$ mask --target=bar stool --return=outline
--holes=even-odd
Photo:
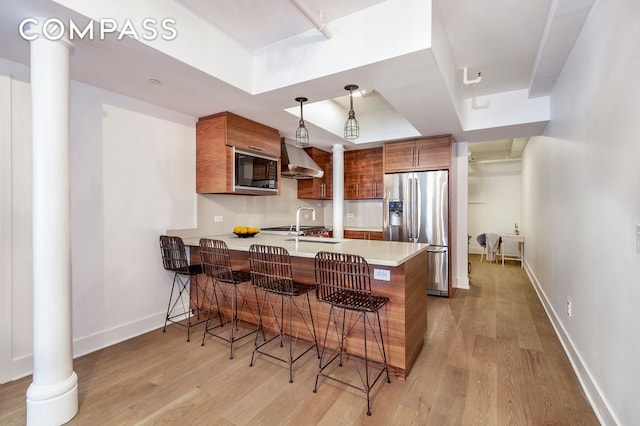
[[[194,265],[189,265],[186,257],[186,253],[183,241],[180,237],[161,235],[159,239],[164,269],[174,272],[174,276],[163,331],[166,332],[167,323],[170,322],[184,326],[181,321],[186,314],[187,318],[187,342],[190,342],[190,331],[193,326],[203,323],[207,319],[200,319],[200,312],[202,309],[200,305],[199,294],[202,290],[199,286],[197,276],[202,273],[202,267],[200,264]],[[195,277],[195,285],[192,287],[195,292],[195,301],[191,283]],[[180,312],[175,312],[179,302],[182,309]],[[192,317],[195,312],[197,318],[197,322],[192,322]],[[189,296],[186,302],[188,304],[185,308],[185,293]],[[177,293],[174,300],[174,293],[177,289]]]
[[[319,301],[331,304],[324,337],[322,352],[313,393],[317,392],[319,376],[322,376],[361,391],[367,395],[367,415],[371,416],[370,405],[370,395],[371,389],[385,372],[388,384],[390,380],[379,312],[382,307],[390,300],[386,297],[373,295],[371,290],[369,266],[366,260],[360,256],[351,254],[320,252],[315,256],[316,295]],[[364,357],[352,353],[344,355],[348,337],[355,334],[355,328],[361,319],[363,325]],[[361,386],[355,386],[343,370],[334,369],[326,371],[337,358],[339,367],[343,366],[344,357],[352,360],[361,381]],[[337,347],[332,350],[327,348],[327,339],[332,321],[336,332]],[[372,359],[369,344],[379,352],[378,359]],[[374,322],[366,314],[374,314],[378,324],[377,331]],[[351,349],[360,349],[355,341]],[[364,362],[364,375],[361,370]],[[349,319],[347,320],[347,311],[349,311]]]
[[[288,364],[290,376],[289,382],[293,384],[293,363],[315,347],[318,358],[320,357],[317,342],[314,322],[310,304],[309,294],[316,286],[293,281],[289,252],[284,248],[275,246],[257,245],[250,245],[249,260],[252,284],[256,287],[263,290],[263,297],[259,307],[259,315],[257,331],[250,366],[253,366],[255,355],[259,353]],[[305,296],[308,308],[310,327],[295,299],[300,296]],[[307,331],[309,340],[306,341],[293,333],[294,326],[293,319],[294,312],[300,320],[295,325],[297,330]],[[267,307],[271,314],[271,323],[265,324],[266,311]],[[268,338],[265,332],[266,328],[277,333]],[[299,346],[300,352],[296,355],[294,351],[294,346]],[[287,354],[283,354],[285,345],[288,350]],[[275,340],[278,344],[269,344]]]
[[[233,359],[234,343],[256,332],[252,325],[251,330],[243,330],[237,335],[240,330],[239,325],[241,321],[238,310],[238,284],[251,281],[251,276],[249,272],[232,269],[227,245],[224,241],[212,239],[202,238],[200,242],[200,254],[204,273],[212,283],[213,295],[206,323],[201,346],[204,346],[206,336],[210,335],[230,344],[230,359]],[[247,303],[247,296],[246,291],[242,295],[242,303],[240,309],[240,313],[244,312],[245,307],[250,308]],[[224,306],[227,301],[229,316],[221,310],[218,297],[220,294]],[[222,333],[220,329],[231,323],[230,331]],[[220,323],[210,325],[211,320],[217,316]],[[218,315],[212,314],[214,298]],[[257,292],[254,286],[253,290],[257,307],[258,303]],[[257,322],[257,316],[251,311],[255,321]],[[229,292],[231,292],[231,301],[229,301]]]

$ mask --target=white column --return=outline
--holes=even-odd
[[[344,150],[344,146],[341,144],[334,144],[332,149],[333,155],[333,238],[343,238],[344,232]]]
[[[451,192],[450,200],[452,212],[450,216],[452,220],[452,235],[450,238],[450,250],[452,246],[456,249],[451,253],[452,259],[452,285],[457,288],[469,289],[468,264],[468,142],[458,142],[453,145],[454,152],[453,169],[450,175],[451,182],[449,187]]]
[[[69,57],[72,46],[66,37],[54,40],[51,33],[36,27],[31,29],[31,34],[38,35],[31,43],[32,138],[33,158],[32,162],[33,292],[33,381],[27,391],[27,425],[64,424],[74,417],[78,410],[78,399],[77,376],[73,369],[71,313],[70,192],[69,171]]]

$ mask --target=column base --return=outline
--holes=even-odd
[[[37,385],[32,382],[27,391],[27,425],[35,425],[50,424],[60,425],[68,422],[78,413],[78,377],[74,371],[71,376],[62,382],[51,385]]]

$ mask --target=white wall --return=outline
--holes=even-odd
[[[89,86],[73,82],[71,86],[71,183],[73,326],[74,356],[90,352],[162,326],[172,277],[161,267],[158,236],[168,228],[196,227],[195,162],[195,119]],[[9,256],[13,273],[11,277],[0,282],[3,295],[11,294],[11,302],[2,297],[0,307],[10,306],[10,326],[6,326],[4,313],[1,332],[3,361],[1,382],[31,373],[32,308],[31,255],[31,118],[29,84],[9,74],[16,65],[2,61],[0,67],[3,82],[11,86],[10,117],[11,123],[10,144],[2,143],[3,191],[8,185],[12,195],[9,203],[2,202],[2,224],[11,223],[11,246],[2,245],[3,260]],[[6,169],[10,168],[10,183],[4,178]],[[3,109],[0,122],[6,122],[6,113]],[[7,167],[7,154],[12,159]]]
[[[640,50],[640,9],[637,2],[629,0],[597,0],[552,92],[552,119],[543,137],[531,139],[525,150],[522,177],[522,229],[526,238],[526,265],[583,385],[603,424],[638,425],[640,410],[637,401],[640,389],[640,255],[636,249],[635,227],[640,224],[640,144],[637,139],[640,134]],[[572,303],[572,316],[567,315],[567,301]]]
[[[469,250],[473,253],[481,253],[482,249],[475,237],[481,233],[492,233],[513,232],[515,223],[520,225],[521,191],[521,168],[519,162],[500,162],[498,163],[470,163],[469,167],[468,190],[468,233],[472,236]],[[518,251],[515,243],[505,243],[504,248],[506,254],[514,254]]]

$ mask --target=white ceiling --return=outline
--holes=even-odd
[[[143,10],[150,2],[132,4],[124,0],[89,2],[78,0],[21,0],[0,3],[0,58],[24,64],[29,63],[29,44],[17,35],[18,23],[27,16],[51,16],[82,22],[103,17],[136,15],[167,16],[177,12],[190,14],[191,30],[201,20],[211,27],[188,48],[202,54],[192,61],[183,50],[171,51],[171,45],[148,45],[127,37],[117,41],[115,36],[103,41],[76,40],[71,61],[72,79],[198,117],[228,110],[279,129],[282,135],[292,137],[299,120],[285,109],[297,107],[294,97],[305,96],[312,102],[334,99],[345,96],[344,85],[354,83],[365,89],[376,89],[392,110],[421,135],[452,133],[457,140],[474,142],[532,136],[541,132],[546,124],[543,119],[466,128],[460,106],[469,98],[475,104],[489,104],[484,97],[517,90],[525,90],[531,99],[548,95],[594,0],[434,0],[432,38],[432,49],[415,50],[384,59],[374,58],[376,49],[372,49],[371,60],[362,59],[354,66],[337,67],[335,72],[307,77],[293,72],[286,81],[275,82],[290,67],[298,66],[306,58],[301,53],[338,45],[348,39],[369,48],[355,33],[340,31],[342,23],[349,22],[364,37],[377,38],[382,49],[412,44],[402,29],[403,10],[396,11],[387,21],[384,15],[378,19],[373,11],[398,4],[419,7],[425,0],[167,0],[153,2],[153,9]],[[294,46],[280,63],[266,63],[275,76],[262,82],[264,90],[256,90],[256,77],[247,69],[247,83],[240,83],[245,73],[223,68],[227,64],[255,67],[260,55],[278,45]],[[378,145],[383,140],[399,137],[381,116],[367,120],[367,113],[376,114],[379,106],[364,104],[366,97],[355,102],[356,116],[371,127],[380,126],[365,145]],[[343,142],[349,150],[352,144],[339,137],[342,118],[334,125],[308,123],[312,144],[322,147]],[[326,24],[327,36],[319,33],[311,22],[294,4],[302,2],[311,17]],[[481,71],[483,80],[478,84],[462,84],[462,69],[467,66],[472,79]],[[349,52],[347,47],[344,53],[345,63],[363,52]],[[223,47],[213,35],[220,33],[230,39]],[[149,85],[148,78],[160,79],[161,85]],[[180,36],[188,32],[182,26]],[[177,25],[185,25],[184,17]]]
[[[177,0],[182,4],[231,36],[249,49],[253,50],[293,36],[314,28],[312,24],[298,8],[289,0],[188,0]],[[381,2],[385,0],[303,0],[302,2],[311,13],[326,22],[330,22]]]

